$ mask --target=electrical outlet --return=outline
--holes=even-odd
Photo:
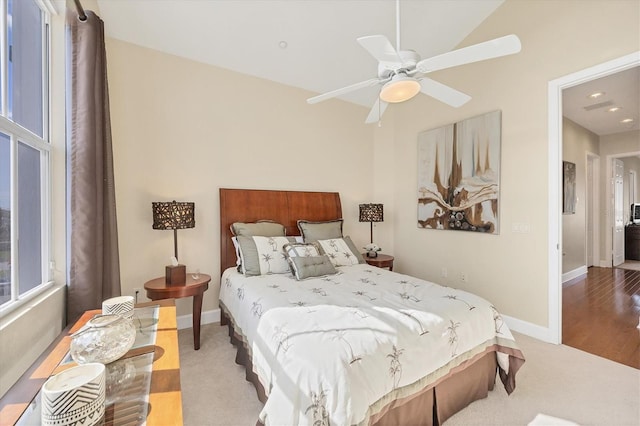
[[[468,279],[466,272],[461,272],[460,275],[460,281],[464,283],[468,282],[467,281],[467,277]]]
[[[442,267],[441,270],[441,275],[444,279],[445,278],[448,276],[448,271],[446,267]]]
[[[142,289],[140,288],[133,288],[133,291],[134,303],[138,303],[142,301],[143,300],[141,300],[143,296]]]

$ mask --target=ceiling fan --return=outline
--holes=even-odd
[[[400,50],[400,11],[399,0],[396,0],[396,49],[384,35],[363,36],[357,39],[358,43],[370,53],[378,62],[378,76],[373,78],[309,98],[306,102],[313,104],[361,89],[378,85],[382,86],[379,96],[364,123],[371,123],[379,121],[389,103],[399,103],[410,99],[421,92],[453,107],[460,107],[472,98],[470,96],[425,76],[431,72],[466,64],[518,53],[522,49],[519,38],[512,34],[428,58],[423,60],[414,50]]]

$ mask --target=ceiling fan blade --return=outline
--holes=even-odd
[[[381,118],[389,103],[383,101],[378,98],[375,102],[370,112],[365,121],[366,124],[378,122]]]
[[[367,87],[373,86],[385,80],[375,78],[356,83],[351,85],[318,95],[314,97],[308,98],[306,103],[313,104],[332,98],[358,90]]]
[[[416,64],[417,71],[423,73],[427,73],[443,69],[480,61],[513,54],[520,52],[521,48],[521,44],[519,38],[512,34],[463,48],[422,60]]]
[[[472,98],[468,95],[443,84],[428,78],[424,77],[418,80],[421,86],[421,92],[453,107],[459,107],[463,105]]]
[[[373,35],[371,36],[365,36],[357,39],[358,43],[363,47],[376,59],[388,69],[397,69],[401,67],[402,61],[398,53],[389,40],[384,35]]]

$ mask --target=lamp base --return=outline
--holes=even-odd
[[[181,264],[177,265],[170,265],[165,267],[165,281],[168,286],[177,285],[186,285],[186,266]]]
[[[367,251],[366,256],[366,257],[371,258],[376,258],[378,256],[378,252],[376,251]]]

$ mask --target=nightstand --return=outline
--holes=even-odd
[[[200,349],[200,335],[201,315],[203,295],[208,288],[211,277],[206,274],[198,274],[196,278],[193,273],[186,273],[186,283],[178,285],[167,285],[164,277],[160,277],[146,282],[144,285],[148,298],[155,301],[160,299],[179,298],[193,296],[193,305],[192,312],[193,320],[194,350]]]
[[[367,257],[365,252],[363,256],[367,264],[378,267],[383,268],[389,268],[390,271],[393,271],[393,267],[394,257],[390,255],[382,254],[378,254],[378,256],[374,258]]]

